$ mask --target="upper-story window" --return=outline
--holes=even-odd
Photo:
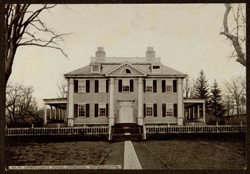
[[[108,93],[109,83],[110,82],[106,79],[102,79],[98,80],[95,80],[95,93],[99,93],[97,92],[102,93]]]
[[[146,82],[146,87],[145,91],[148,92],[153,92],[153,80],[149,79],[148,79],[144,82]]]
[[[160,64],[156,64],[151,66],[152,73],[161,73],[161,65]]]
[[[80,79],[78,80],[74,80],[74,93],[89,93],[90,87],[90,81],[85,79]]]
[[[123,80],[119,80],[118,83],[118,91],[121,92],[133,92],[133,87],[134,89],[133,85],[134,87],[134,83],[132,79],[121,79]]]
[[[85,93],[86,91],[86,80],[78,80],[78,93]]]
[[[150,79],[146,79],[144,82],[144,91],[147,92],[152,92],[156,93],[157,91],[157,80]]]
[[[162,80],[162,92],[169,92],[167,93],[172,92],[177,92],[177,81],[175,80],[169,79],[167,80]]]

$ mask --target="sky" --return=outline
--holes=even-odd
[[[224,84],[225,80],[230,81],[231,78],[239,76],[245,76],[246,69],[232,58],[229,58],[233,50],[225,36],[219,34],[223,29],[222,22],[225,9],[224,4],[125,4],[104,4],[100,5],[84,4],[79,4],[75,5],[58,5],[48,12],[46,11],[41,14],[40,19],[45,22],[46,26],[59,33],[72,33],[64,37],[64,42],[59,42],[60,46],[69,57],[69,60],[59,51],[54,49],[37,47],[20,47],[17,51],[13,66],[13,71],[8,82],[21,83],[27,86],[34,86],[34,95],[40,107],[43,107],[43,98],[56,98],[59,92],[57,84],[60,81],[61,75],[90,64],[90,57],[95,55],[97,47],[104,47],[107,57],[145,57],[147,47],[154,47],[157,57],[161,57],[162,64],[189,75],[191,80],[198,77],[201,69],[203,70],[211,86],[216,78],[220,88],[225,89]]]

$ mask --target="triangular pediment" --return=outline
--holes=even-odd
[[[124,63],[120,65],[121,66],[116,67],[104,75],[107,76],[146,76],[147,74],[136,67],[135,67],[129,63],[127,62]]]

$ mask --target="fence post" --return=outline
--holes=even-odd
[[[34,129],[34,124],[32,124],[32,129]]]
[[[58,123],[57,126],[58,130],[60,127],[60,123]]]

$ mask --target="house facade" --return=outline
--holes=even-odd
[[[62,107],[63,103],[59,103],[63,109],[64,116],[60,118],[67,122],[67,126],[101,126],[105,125],[110,127],[120,123],[135,123],[140,126],[145,125],[185,125],[185,121],[196,118],[205,123],[204,104],[204,100],[199,100],[183,99],[183,79],[187,76],[185,74],[166,66],[162,64],[160,57],[156,57],[155,51],[152,47],[148,47],[146,53],[146,57],[107,57],[103,47],[98,47],[95,57],[91,57],[91,63],[86,66],[65,74],[65,77],[68,81],[68,90],[67,97],[64,101],[64,107]],[[54,100],[44,99],[46,105],[57,106]],[[46,119],[48,114],[45,111]]]

